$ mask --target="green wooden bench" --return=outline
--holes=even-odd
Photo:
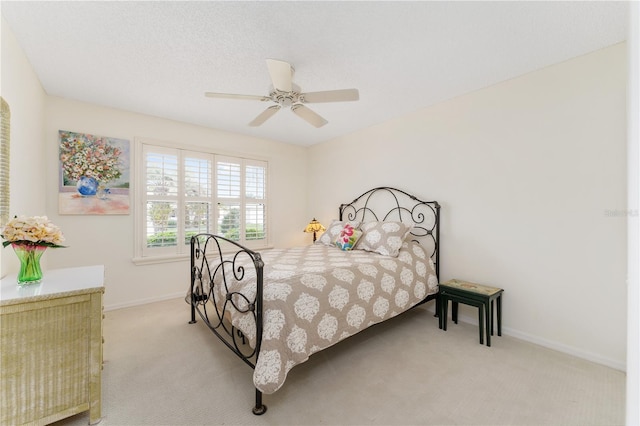
[[[501,337],[502,313],[501,305],[503,289],[495,287],[486,286],[461,280],[453,279],[439,285],[440,293],[440,314],[443,331],[447,330],[448,305],[449,299],[452,303],[452,319],[457,325],[458,315],[458,304],[461,303],[479,308],[478,309],[479,335],[480,344],[484,343],[483,334],[486,326],[486,341],[487,346],[491,346],[490,338],[494,333],[494,301],[496,302],[497,314],[497,335]]]

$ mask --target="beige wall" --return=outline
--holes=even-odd
[[[441,280],[459,278],[504,287],[504,326],[509,334],[623,369],[625,364],[626,300],[626,216],[616,216],[626,208],[626,131],[625,126],[626,52],[624,43],[534,72],[379,125],[310,148],[310,189],[315,195],[309,202],[309,211],[326,223],[337,216],[334,206],[378,185],[395,186],[424,198],[438,200],[442,205]],[[469,308],[465,313],[472,319],[475,315]],[[340,164],[344,172],[335,172]]]
[[[10,200],[11,216],[16,214],[37,215],[46,214],[46,185],[47,177],[45,159],[41,154],[46,148],[43,136],[44,110],[46,95],[41,85],[13,34],[2,18],[1,23],[1,63],[0,94],[9,105],[11,112],[10,180],[11,184]],[[19,268],[19,263],[11,248],[0,248],[0,277]],[[42,266],[46,265],[47,259],[43,257]]]
[[[627,384],[626,425],[640,425],[640,377],[640,365],[639,361],[640,353],[640,254],[640,217],[638,213],[640,206],[640,5],[637,1],[630,5],[628,47],[628,123],[628,208],[633,213],[628,215],[628,251],[627,255],[628,263],[627,328]]]

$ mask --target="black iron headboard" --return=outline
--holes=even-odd
[[[440,218],[440,204],[436,201],[424,201],[404,191],[390,187],[378,187],[367,191],[349,203],[341,204],[339,208],[339,220],[355,220],[363,222],[372,221],[400,221],[411,225],[412,240],[420,243],[432,251],[430,255],[434,263],[437,277],[439,278],[439,260],[440,240],[439,236]]]

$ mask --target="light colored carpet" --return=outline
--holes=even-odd
[[[104,325],[103,418],[100,425],[469,425],[624,425],[625,373],[506,336],[493,336],[491,348],[479,344],[477,327],[470,324],[449,324],[447,333],[438,329],[437,319],[422,306],[383,324],[371,328],[311,357],[309,361],[293,369],[283,387],[275,394],[263,396],[269,411],[261,417],[250,413],[254,402],[253,371],[226,348],[201,321],[189,326],[189,307],[182,298],[107,312]],[[59,422],[55,425],[87,425],[88,414],[81,414]]]

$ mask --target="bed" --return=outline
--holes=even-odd
[[[287,375],[294,366],[306,361],[312,354],[331,346],[365,329],[431,300],[438,304],[440,205],[435,201],[424,201],[404,191],[390,187],[377,187],[363,193],[352,201],[339,205],[338,216],[316,242],[308,246],[267,250],[260,254],[222,236],[210,234],[199,234],[191,238],[190,286],[185,300],[190,304],[191,323],[196,323],[196,313],[225,345],[254,370],[255,404],[252,411],[259,416],[267,411],[262,395],[276,392],[284,383]]]

